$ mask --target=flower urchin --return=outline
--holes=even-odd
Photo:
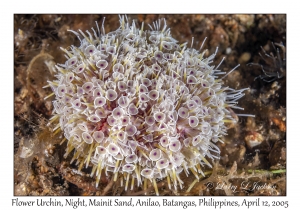
[[[200,53],[194,49],[186,47],[186,43],[181,45],[173,38],[165,22],[161,30],[161,21],[156,22],[146,31],[137,28],[134,22],[130,26],[124,17],[120,17],[120,28],[115,31],[105,34],[104,27],[97,32],[93,29],[93,35],[88,31],[79,33],[72,31],[79,39],[81,43],[80,47],[71,46],[69,51],[63,49],[68,59],[65,63],[56,66],[59,72],[56,76],[57,80],[48,82],[56,97],[53,102],[54,110],[54,116],[50,119],[50,123],[59,122],[54,129],[55,132],[63,131],[65,137],[68,141],[65,157],[73,153],[72,163],[75,159],[80,171],[83,166],[92,168],[91,177],[96,177],[96,185],[98,186],[102,172],[106,174],[112,173],[115,180],[119,177],[127,190],[130,178],[132,188],[136,179],[137,186],[146,185],[147,179],[152,182],[157,195],[156,179],[167,179],[169,188],[178,186],[182,187],[184,183],[178,175],[184,171],[187,176],[191,171],[198,180],[198,172],[204,176],[202,169],[204,165],[212,166],[207,159],[219,159],[220,150],[215,144],[226,132],[226,127],[224,123],[235,121],[230,113],[229,108],[239,108],[236,101],[244,95],[243,90],[236,90],[222,86],[223,81],[216,76],[224,73],[210,65],[216,53],[204,59],[204,52]]]

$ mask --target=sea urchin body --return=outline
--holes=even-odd
[[[69,50],[63,49],[68,59],[64,64],[57,64],[58,73],[56,76],[57,80],[48,82],[55,95],[53,116],[50,123],[58,122],[54,132],[61,130],[68,141],[65,156],[73,155],[72,162],[76,160],[79,170],[83,167],[92,167],[91,177],[95,177],[98,186],[101,174],[112,175],[115,180],[119,177],[127,190],[130,178],[132,187],[134,183],[140,186],[148,180],[153,183],[157,194],[156,180],[166,178],[170,188],[184,185],[179,176],[183,171],[187,175],[192,172],[199,179],[198,173],[204,175],[202,169],[204,165],[212,166],[207,159],[218,159],[220,151],[215,144],[226,132],[225,123],[234,121],[228,108],[236,108],[236,101],[244,95],[242,90],[235,90],[223,87],[222,79],[217,78],[222,72],[210,65],[216,54],[204,59],[204,54],[177,42],[172,36],[165,23],[160,27],[161,21],[157,21],[146,31],[136,28],[134,21],[131,26],[122,16],[120,22],[120,28],[115,31],[105,34],[104,29],[82,32],[74,32],[82,43],[79,47],[71,46]]]

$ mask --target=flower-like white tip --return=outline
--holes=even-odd
[[[128,95],[133,96],[135,95],[137,91],[136,92],[136,88],[130,87],[132,88],[128,88],[128,90],[126,92]]]
[[[145,85],[141,84],[139,88],[140,93],[148,93],[148,89]]]
[[[124,158],[124,156],[119,152],[118,154],[113,157],[117,160],[123,160]]]
[[[97,146],[96,149],[96,153],[100,155],[104,155],[107,154],[107,149],[105,147],[101,146]]]
[[[102,51],[106,51],[107,45],[105,44],[100,44],[98,47],[99,50]]]
[[[96,88],[93,92],[93,96],[95,97],[99,97],[102,96],[101,91],[101,89],[100,88]]]
[[[83,72],[85,68],[84,64],[81,64],[77,66],[73,71],[78,74],[79,74]]]
[[[191,75],[195,76],[196,74],[196,73],[195,69],[191,68],[192,69],[188,69],[187,72],[188,75]]]
[[[137,128],[133,125],[127,125],[125,128],[125,132],[126,132],[128,136],[132,136],[137,132]]]
[[[181,147],[181,143],[177,140],[170,142],[169,147],[169,149],[173,152],[177,152]]]
[[[107,115],[103,109],[97,109],[95,112],[96,115],[100,118],[106,118]]]
[[[125,82],[121,81],[119,81],[117,85],[119,90],[122,92],[126,91],[127,89],[127,84]]]
[[[95,53],[96,49],[97,48],[93,45],[90,45],[85,48],[85,53],[86,55],[90,55],[94,53]]]
[[[93,137],[95,141],[99,143],[103,141],[104,139],[104,133],[101,131],[96,131],[93,133]]]
[[[107,118],[107,123],[111,126],[112,126],[116,125],[117,121],[112,115]]]
[[[158,112],[154,114],[154,117],[157,122],[163,122],[165,119],[165,114],[161,112]]]
[[[147,116],[145,119],[146,124],[150,126],[154,124],[155,122],[155,118],[152,116]]]
[[[189,110],[193,110],[193,109],[197,108],[198,105],[197,104],[194,100],[188,100],[187,102],[187,106]]]
[[[80,134],[74,133],[73,135],[74,139],[78,142],[81,142],[82,140],[80,136]]]
[[[115,143],[110,143],[107,148],[108,153],[113,156],[115,156],[119,153],[120,149]]]
[[[82,124],[78,124],[78,128],[83,131],[88,131],[87,125],[84,123],[80,123]]]
[[[81,103],[79,99],[77,99],[72,102],[72,106],[77,109],[79,109],[81,107]]]
[[[203,87],[208,88],[209,86],[209,85],[208,81],[204,80],[201,81],[203,82],[201,82]]]
[[[66,81],[67,83],[71,83],[73,81],[74,77],[74,73],[70,72],[67,74],[66,75]]]
[[[163,58],[163,53],[160,51],[156,51],[154,54],[155,59],[159,61],[161,61]],[[159,67],[157,64],[158,68],[152,66],[152,68],[156,71],[160,71],[161,67],[160,69],[160,65]]]
[[[138,110],[134,104],[130,104],[128,107],[128,113],[131,115],[137,115],[138,114]]]
[[[124,96],[121,96],[118,100],[118,105],[123,108],[126,108],[128,105],[129,100],[128,97]]]
[[[192,96],[194,97],[190,98],[196,102],[199,107],[200,105],[201,107],[202,103],[201,99],[197,96]]]
[[[124,141],[126,137],[126,133],[125,132],[121,130],[121,131],[118,132],[117,137],[119,140]]]
[[[179,156],[180,157],[174,156],[172,163],[176,166],[181,166],[181,165],[183,162],[184,158]]]
[[[143,102],[148,102],[149,100],[148,96],[144,93],[143,93],[139,95],[140,101]]]
[[[185,147],[188,147],[192,141],[191,137],[189,137],[185,139],[184,140],[183,142]]]
[[[83,132],[82,135],[83,140],[88,144],[91,144],[93,141],[93,139],[91,135],[87,132]]]
[[[82,96],[84,93],[84,89],[81,87],[77,86],[77,96]]]
[[[110,54],[115,54],[116,50],[117,49],[113,46],[109,46],[108,48],[107,46],[106,52]]]
[[[131,172],[135,169],[135,165],[131,164],[125,164],[122,169],[123,169],[123,171],[127,172]]]
[[[94,115],[90,115],[89,118],[90,121],[93,122],[99,122],[100,121],[100,117],[98,117],[95,113]]]
[[[66,103],[69,103],[71,101],[71,97],[70,97],[66,95],[63,97],[63,101]],[[70,114],[70,112],[67,113]]]
[[[207,122],[202,122],[201,125],[201,129],[202,133],[207,134],[211,131],[211,127],[209,123]]]
[[[167,146],[169,143],[169,138],[166,136],[164,136],[160,138],[160,143],[163,147],[167,147]]]
[[[152,67],[153,70],[156,71],[160,71],[161,69],[161,67],[157,64],[153,64]],[[159,56],[159,57],[164,55],[161,54],[156,55]]]
[[[191,58],[190,57],[187,61],[187,65],[190,66],[194,66],[195,63],[193,59]]]
[[[133,154],[129,155],[128,155],[125,160],[126,163],[135,163],[138,159],[137,155]]]
[[[128,125],[128,124],[130,121],[130,117],[128,116],[123,116],[123,119],[122,117],[121,122],[122,126],[124,126]]]
[[[179,107],[178,114],[180,117],[185,119],[188,118],[189,114],[188,109],[184,107],[181,107],[180,109]]]
[[[135,35],[131,33],[132,34],[128,34],[126,37],[126,39],[130,41],[134,41],[134,40],[136,36]]]
[[[101,69],[105,69],[108,65],[108,62],[105,60],[100,60],[96,62],[96,66]]]
[[[189,125],[193,128],[197,126],[199,122],[199,119],[198,118],[194,116],[190,116],[189,119]]]
[[[73,96],[75,94],[75,90],[74,92],[73,87],[69,86],[67,86],[66,89],[68,94]]]
[[[174,56],[173,55],[169,53],[165,53],[164,56],[165,59],[168,60],[172,60]]]
[[[147,87],[151,86],[152,83],[150,79],[146,78],[143,78],[142,80],[142,84],[146,86]]]
[[[146,168],[142,170],[141,173],[142,176],[149,179],[150,178],[152,178],[153,174],[153,170],[148,168]]]
[[[134,85],[134,81],[132,80],[128,80],[127,83],[128,88],[129,87],[133,87]]]
[[[87,93],[91,91],[93,87],[93,83],[91,82],[86,82],[82,87],[86,94]]]
[[[168,159],[164,158],[161,159],[156,162],[156,167],[159,169],[163,169],[168,167],[169,166],[169,162]]]
[[[113,71],[115,72],[124,73],[124,66],[122,64],[118,63],[113,66]]]
[[[180,93],[184,95],[187,95],[189,93],[189,89],[185,86],[181,86],[180,89]]]
[[[164,41],[162,41],[162,47],[167,50],[171,50],[172,48],[172,44],[168,42]]]
[[[137,142],[135,141],[127,141],[129,142],[129,146],[133,152],[136,150],[137,146]]]
[[[123,115],[124,114],[123,109],[119,108],[121,107],[116,107],[112,112],[112,116],[116,119],[120,119]]]
[[[67,67],[75,65],[78,61],[77,57],[73,56],[75,57],[73,57],[66,61],[66,65],[69,66]]]
[[[96,107],[101,107],[105,105],[106,103],[106,99],[104,97],[100,96],[101,97],[96,97],[94,101],[95,108]]]
[[[112,89],[110,89],[106,91],[106,98],[110,101],[114,101],[117,97],[118,96],[116,91]]]
[[[58,85],[57,92],[58,96],[62,97],[63,96],[64,96],[67,90],[66,91],[66,86],[64,85],[60,85],[59,87]]]
[[[154,101],[155,100],[159,97],[159,92],[156,90],[152,90],[148,93],[148,97],[152,100]]]
[[[157,41],[158,43],[158,37],[155,35],[151,35],[149,38],[150,41],[155,44]]]
[[[197,145],[202,141],[203,137],[204,136],[199,135],[195,137],[192,139],[192,145],[195,146]]]
[[[161,150],[157,149],[154,149],[150,152],[149,157],[152,161],[156,161],[160,159],[161,157]]]

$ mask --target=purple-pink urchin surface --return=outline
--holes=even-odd
[[[125,16],[120,18],[120,27],[115,31],[105,33],[103,25],[85,33],[72,31],[80,41],[80,47],[71,46],[67,49],[61,49],[65,52],[67,59],[65,64],[56,64],[57,71],[56,80],[48,82],[55,96],[53,102],[54,110],[50,123],[55,125],[54,132],[62,132],[67,142],[65,157],[70,155],[80,171],[83,167],[92,167],[90,177],[95,177],[97,187],[101,176],[112,176],[114,180],[120,179],[127,191],[128,185],[147,186],[147,181],[152,183],[158,195],[158,190],[156,184],[157,179],[166,179],[170,188],[184,187],[184,182],[179,178],[181,173],[194,176],[198,180],[204,174],[202,169],[205,165],[212,167],[209,160],[219,159],[220,151],[216,144],[227,133],[226,122],[236,122],[230,113],[229,108],[241,108],[236,105],[238,100],[243,96],[246,89],[236,90],[223,86],[222,76],[224,73],[212,64],[216,53],[204,58],[205,53],[188,47],[187,43],[181,44],[171,36],[171,32],[164,20],[156,21],[145,30],[143,25],[138,29],[133,21],[130,25]]]

